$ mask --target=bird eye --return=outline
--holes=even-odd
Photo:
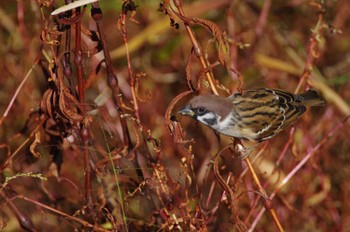
[[[198,109],[198,113],[201,114],[202,114],[207,110],[203,107],[199,107]]]

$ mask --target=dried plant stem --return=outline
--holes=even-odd
[[[117,77],[114,73],[105,35],[103,31],[103,23],[102,25],[103,14],[98,2],[94,2],[91,11],[91,15],[96,24],[99,34],[101,39],[103,52],[104,53],[107,75],[107,82],[113,93],[113,100],[115,105],[121,115],[125,114],[122,107],[121,96]],[[119,196],[125,231],[128,231],[128,226],[126,218],[125,205],[124,197],[122,193],[121,188],[119,184],[117,173],[117,167],[115,167],[112,161],[113,169],[117,185]],[[126,118],[124,117],[120,117],[121,126],[123,131],[124,148],[128,148],[132,145],[128,128],[127,129]],[[108,146],[108,154],[112,154]],[[107,141],[105,134],[105,141]]]
[[[293,141],[293,137],[295,130],[295,126],[293,126],[290,131],[289,133],[289,137],[287,142],[285,144],[283,149],[278,158],[276,162],[276,165],[277,167],[280,166],[281,162],[285,155],[290,145],[292,145]]]
[[[61,216],[77,223],[87,228],[92,228],[94,232],[95,231],[99,231],[103,232],[106,231],[110,231],[102,228],[89,223],[90,222],[88,222],[77,217],[72,216],[56,209],[41,203],[37,201],[26,197],[22,195],[19,195],[9,200],[13,201],[16,198],[20,198],[24,200],[32,203],[40,207],[48,210]]]
[[[33,71],[38,61],[38,59],[37,58],[35,62],[32,66],[25,77],[24,77],[22,81],[16,90],[3,115],[1,119],[0,120],[0,127],[1,127],[10,110],[20,91],[24,85],[25,83],[28,79],[30,75]]]
[[[230,179],[231,175],[228,176],[227,182],[222,178],[219,172],[218,163],[218,157],[220,157],[222,152],[226,149],[230,147],[230,145],[220,151],[217,156],[214,162],[213,168],[214,174],[218,182],[224,190],[223,195],[224,197],[224,193],[226,195],[229,203],[229,207],[228,207],[231,211],[231,213],[230,222],[233,223],[237,231],[247,231],[247,227],[245,223],[240,219],[238,211],[238,205],[237,203],[238,201],[233,191],[227,183]],[[211,212],[213,214],[217,208],[217,207],[215,207],[216,209]]]
[[[112,97],[114,103],[120,115],[124,115],[124,111],[122,107],[123,103],[122,103],[120,91],[117,77],[114,72],[112,65],[111,59],[104,32],[103,31],[103,26],[102,21],[103,17],[101,8],[99,6],[98,2],[94,2],[92,7],[91,12],[92,17],[96,24],[97,29],[100,36],[103,52],[105,59],[104,61],[106,65],[107,79],[108,84],[112,91]],[[123,131],[123,135],[124,147],[128,147],[132,146],[129,131],[127,127],[126,118],[124,117],[120,117],[121,126]]]
[[[128,12],[122,12],[119,19],[119,23],[120,29],[124,42],[126,52],[126,56],[128,68],[128,72],[130,81],[130,85],[133,101],[134,109],[137,120],[140,120],[138,103],[137,100],[135,89],[135,78],[132,71],[130,56],[128,42],[128,37],[126,23],[126,13]],[[141,131],[142,130],[142,126],[140,126]]]
[[[75,96],[75,98],[79,99],[78,95],[76,91],[73,79],[73,74],[71,62],[71,53],[70,55],[71,47],[71,26],[69,25],[65,30],[65,41],[66,39],[65,48],[65,52],[61,61],[62,63],[63,69],[63,73],[66,78],[68,81],[71,93]]]
[[[26,144],[35,136],[36,132],[38,132],[42,126],[42,125],[45,121],[45,116],[41,116],[40,119],[40,120],[35,128],[30,134],[26,140],[8,157],[7,158],[5,162],[0,166],[0,172],[2,172],[4,168],[6,168],[10,163],[13,159]]]
[[[1,191],[0,194],[0,199],[2,199],[7,205],[16,217],[20,225],[23,230],[28,231],[36,232],[38,231],[36,227],[34,225],[30,217],[24,212],[19,208],[16,205],[10,198],[8,195],[10,195],[5,191]]]
[[[317,46],[318,44],[321,31],[323,28],[323,14],[321,10],[318,16],[318,21],[315,27],[312,31],[313,33],[310,39],[307,54],[306,61],[303,73],[297,87],[295,91],[295,94],[299,92],[301,87],[305,80],[309,80],[311,73],[313,69],[313,62],[314,60],[317,56]]]
[[[82,124],[81,132],[81,136],[84,146],[84,167],[85,189],[85,200],[90,214],[94,213],[93,206],[91,184],[91,173],[90,160],[89,145],[90,137],[89,128],[86,128],[88,124]],[[82,110],[81,114],[85,114],[84,93],[84,82],[83,77],[82,58],[81,35],[81,21],[79,20],[75,25],[75,50],[76,48],[75,60],[77,71],[77,77],[78,89],[79,101],[81,104],[81,110]],[[80,13],[79,7],[77,11],[78,17]]]
[[[322,11],[319,12],[317,24],[313,31],[313,35],[310,39],[310,43],[308,48],[307,57],[304,70],[298,85],[294,93],[299,93],[301,87],[305,81],[309,79],[313,68],[313,63],[314,59],[317,55],[317,51],[318,38],[323,27],[323,15]],[[272,194],[270,198],[267,195],[258,178],[250,161],[248,157],[243,161],[245,161],[249,169],[252,174],[254,181],[258,186],[260,192],[264,198],[264,203],[265,209],[259,213],[260,217],[261,217],[263,211],[268,210],[274,221],[279,231],[284,231],[279,221],[275,211],[272,207],[272,205],[268,203],[275,195],[276,191]],[[284,154],[287,148],[291,142],[292,134],[294,131],[292,129],[290,137],[282,153]],[[278,163],[281,162],[279,158]],[[257,222],[257,220],[254,221]]]
[[[82,110],[84,107],[84,84],[83,77],[82,60],[82,56],[81,37],[81,21],[79,20],[75,25],[75,37],[76,35],[75,42],[75,48],[76,52],[75,56],[75,60],[77,71],[78,93],[79,95],[79,101],[82,105]],[[81,11],[76,11],[79,12],[78,14],[80,14],[80,12]]]
[[[270,199],[272,200],[276,195],[291,179],[311,158],[322,146],[322,145],[328,141],[328,139],[332,137],[334,133],[344,126],[345,122],[350,118],[350,116],[348,116],[340,123],[334,128],[314,147],[310,150],[310,151],[295,167],[280,183],[272,193],[269,198]],[[263,214],[265,212],[265,208],[263,208],[258,214],[255,218],[255,219],[251,226],[250,231],[252,231],[255,227]]]
[[[250,49],[248,55],[248,61],[250,62],[252,56],[255,52],[260,39],[263,34],[267,21],[267,19],[269,15],[271,6],[271,1],[269,0],[265,0],[258,20],[255,29],[255,35],[254,39],[251,43]]]
[[[257,175],[248,157],[247,156],[244,160],[248,167],[253,177],[255,183],[257,184],[259,191],[262,195],[264,199],[264,206],[267,211],[268,209],[268,211],[272,218],[279,232],[285,231],[284,230],[281,224],[273,207],[270,199],[263,188]]]
[[[153,38],[155,34],[164,33],[168,33],[166,32],[172,29],[169,27],[169,23],[167,20],[167,15],[156,20],[149,25],[145,27],[145,29],[139,32],[138,31],[138,36],[135,36],[129,39],[128,44],[130,53],[136,52],[141,47],[151,38]],[[217,9],[224,7],[228,5],[233,1],[229,0],[218,0],[214,1],[210,0],[204,1],[194,1],[189,4],[185,4],[183,8],[185,12],[188,12],[187,16],[193,17],[197,17],[202,14],[210,10]],[[125,45],[121,45],[116,48],[112,50],[110,54],[112,60],[117,59],[125,56],[126,54]]]
[[[206,76],[209,83],[210,87],[215,95],[219,95],[214,83],[214,79],[211,74],[209,66],[203,55],[201,51],[201,48],[198,42],[195,37],[193,32],[190,26],[186,23],[184,25],[192,43],[194,52],[197,57],[198,57],[203,68]],[[180,0],[174,0],[174,4],[178,10],[180,15],[183,16],[185,16],[185,14],[183,9]]]
[[[91,214],[94,213],[92,206],[93,204],[91,180],[91,175],[90,156],[89,147],[91,139],[90,130],[90,128],[86,125],[85,124],[81,130],[81,135],[84,145],[84,165],[85,185],[85,197],[86,203]]]

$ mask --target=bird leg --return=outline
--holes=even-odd
[[[245,159],[252,153],[259,143],[255,143],[255,144],[249,146],[245,146],[240,139],[235,139],[234,142],[234,147],[236,151],[240,154],[240,159],[243,160]]]

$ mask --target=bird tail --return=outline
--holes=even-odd
[[[304,93],[297,95],[301,98],[302,104],[304,104],[306,106],[320,106],[325,105],[325,102],[323,98],[314,90],[309,90]]]

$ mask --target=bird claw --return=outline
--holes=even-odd
[[[240,144],[236,144],[236,150],[239,154],[240,152],[240,157],[238,157],[242,160],[246,159],[252,152],[255,148],[257,146],[245,147],[244,145]]]

